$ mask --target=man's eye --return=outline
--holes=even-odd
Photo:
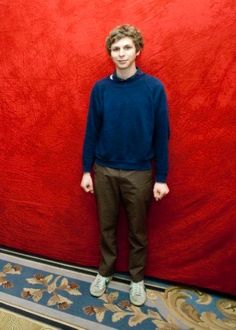
[[[129,46],[126,46],[123,48],[127,49],[131,49],[133,47]]]
[[[113,48],[112,51],[118,51],[120,49],[118,48]]]

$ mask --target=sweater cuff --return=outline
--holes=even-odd
[[[85,173],[86,172],[91,172],[92,168],[91,166],[86,166],[84,164],[83,168],[83,172]]]
[[[161,174],[157,174],[155,178],[155,181],[158,182],[162,183],[166,183],[167,175]]]

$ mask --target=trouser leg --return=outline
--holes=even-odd
[[[100,275],[105,276],[111,276],[114,270],[114,266],[117,256],[117,244],[116,239],[117,225],[119,213],[120,199],[120,194],[117,175],[118,171],[97,165],[95,165],[95,193],[97,204],[98,213],[100,225],[100,247],[101,259],[99,267],[99,271]]]
[[[151,170],[149,171],[122,171],[120,186],[122,199],[126,212],[128,220],[129,240],[130,249],[129,254],[129,271],[132,279],[135,283],[143,280],[146,261],[147,243],[147,228],[146,219],[151,200],[153,183]]]

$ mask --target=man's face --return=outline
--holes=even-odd
[[[136,49],[134,43],[132,39],[128,37],[125,37],[113,43],[111,47],[111,57],[117,69],[122,70],[131,68],[136,65],[135,64],[136,56],[139,55],[140,51],[136,52]]]

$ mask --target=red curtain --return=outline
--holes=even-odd
[[[137,25],[145,35],[145,47],[138,63],[142,70],[160,78],[166,86],[170,107],[171,128],[169,185],[172,193],[158,204],[153,203],[148,221],[149,231],[149,249],[147,275],[167,280],[204,287],[236,295],[235,175],[234,171],[235,159],[235,104],[233,100],[235,77],[234,47],[233,38],[234,34],[235,0],[218,1],[212,0],[191,1],[187,0],[131,0],[115,2],[111,0],[54,0],[50,1],[30,0],[2,0],[0,4],[0,218],[0,245],[80,265],[97,266],[99,258],[98,228],[94,197],[86,195],[80,188],[81,170],[81,154],[90,89],[96,80],[109,74],[113,69],[104,47],[104,40],[108,32],[116,25],[126,23]],[[127,244],[125,219],[122,215],[119,230],[119,257],[116,268],[121,271],[127,270]]]

